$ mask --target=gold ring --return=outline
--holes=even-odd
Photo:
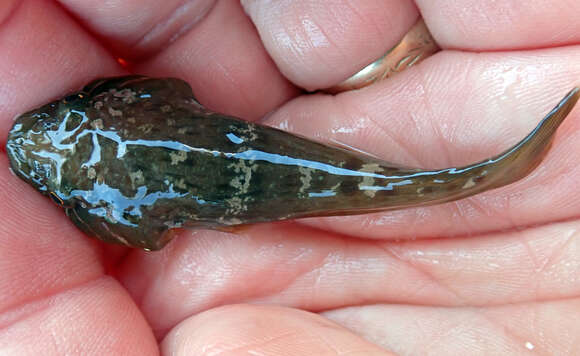
[[[417,22],[401,40],[399,43],[390,49],[380,58],[339,84],[323,90],[323,91],[334,94],[345,91],[357,89],[367,86],[373,83],[392,76],[420,62],[440,50],[424,22],[421,17]]]

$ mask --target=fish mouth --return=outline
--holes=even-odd
[[[16,123],[14,128],[10,132],[7,140],[6,147],[7,154],[9,161],[11,170],[14,174],[33,186],[38,190],[42,190],[42,184],[40,184],[39,180],[34,177],[32,164],[34,160],[30,158],[28,145],[22,131],[19,130]]]
[[[34,185],[38,189],[31,176],[32,168],[28,161],[26,150],[21,143],[22,138],[15,135],[10,135],[7,141],[6,146],[7,155],[9,160],[11,170],[14,174],[30,184]]]
[[[17,175],[29,182],[29,176],[30,166],[27,161],[27,155],[25,154],[26,138],[26,134],[31,128],[35,121],[30,117],[30,113],[26,113],[18,116],[14,119],[14,124],[9,132],[6,144],[6,149],[12,171]]]
[[[38,174],[37,169],[41,164],[34,158],[34,152],[40,148],[35,139],[35,136],[43,135],[43,126],[56,120],[55,114],[58,106],[56,101],[38,108],[19,115],[14,120],[14,124],[9,132],[5,146],[11,169],[16,175],[30,184],[38,190],[42,191],[46,190],[42,174]]]

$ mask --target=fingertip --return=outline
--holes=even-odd
[[[196,26],[157,55],[137,66],[138,71],[157,76],[174,76],[182,78],[191,84],[196,97],[202,104],[212,110],[254,121],[279,106],[298,94],[298,90],[283,77],[265,51],[255,30],[250,21],[244,13],[239,3],[234,1],[222,1],[217,3],[210,13]]]
[[[415,1],[432,33],[442,47],[480,52],[485,51],[500,51],[524,49],[551,48],[557,46],[576,44],[580,42],[580,23],[577,19],[580,3],[576,1],[564,1],[540,0],[534,1],[533,5],[522,6],[522,2],[518,0],[503,1],[501,7],[493,0],[432,1],[428,0]]]
[[[383,55],[403,37],[416,21],[419,15],[413,3],[409,1],[373,1],[357,2],[345,0],[333,0],[330,4],[311,1],[298,2],[280,1],[261,1],[254,0],[241,2],[254,23],[266,49],[282,73],[295,84],[310,91],[335,85],[357,72]]]
[[[21,2],[17,0],[4,0],[0,5],[0,26],[2,26],[11,16]]]
[[[0,32],[0,103],[0,133],[0,144],[5,143],[5,135],[13,123],[12,118],[17,114],[65,93],[83,84],[94,77],[121,73],[121,69],[110,54],[105,51],[98,42],[87,33],[60,8],[55,3],[48,1],[29,1],[22,1],[10,10],[9,20],[1,23]]]
[[[231,305],[210,310],[189,318],[174,328],[161,345],[162,353],[176,355],[207,354],[233,355],[248,354],[273,355],[330,355],[338,354],[361,355],[392,355],[386,351],[319,315],[295,309],[272,306],[242,305]]]

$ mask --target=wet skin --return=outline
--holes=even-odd
[[[175,228],[220,228],[237,225],[315,216],[347,215],[435,204],[456,200],[517,181],[532,171],[542,160],[558,127],[574,106],[580,95],[578,87],[571,91],[522,141],[499,155],[468,166],[429,170],[400,167],[362,154],[323,144],[276,129],[207,110],[196,101],[188,84],[179,79],[127,76],[95,80],[80,91],[19,116],[9,134],[7,148],[12,169],[18,176],[63,207],[73,222],[87,234],[103,240],[151,250],[160,250],[171,238]]]

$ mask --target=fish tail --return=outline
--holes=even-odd
[[[497,180],[493,187],[498,187],[512,183],[526,176],[539,165],[550,148],[557,130],[564,120],[572,110],[580,97],[580,88],[576,87],[569,92],[539,123],[536,128],[517,144],[503,153],[491,159],[489,168],[497,172]]]
[[[377,192],[377,198],[382,201],[385,206],[399,207],[408,206],[429,205],[451,201],[467,197],[492,189],[510,184],[524,177],[530,173],[540,164],[551,145],[555,132],[570,112],[580,97],[580,88],[574,88],[545,116],[532,132],[515,145],[497,156],[467,166],[450,168],[438,170],[416,171],[403,171],[382,182],[376,182],[382,186],[388,183],[388,189],[381,188],[381,192]]]

